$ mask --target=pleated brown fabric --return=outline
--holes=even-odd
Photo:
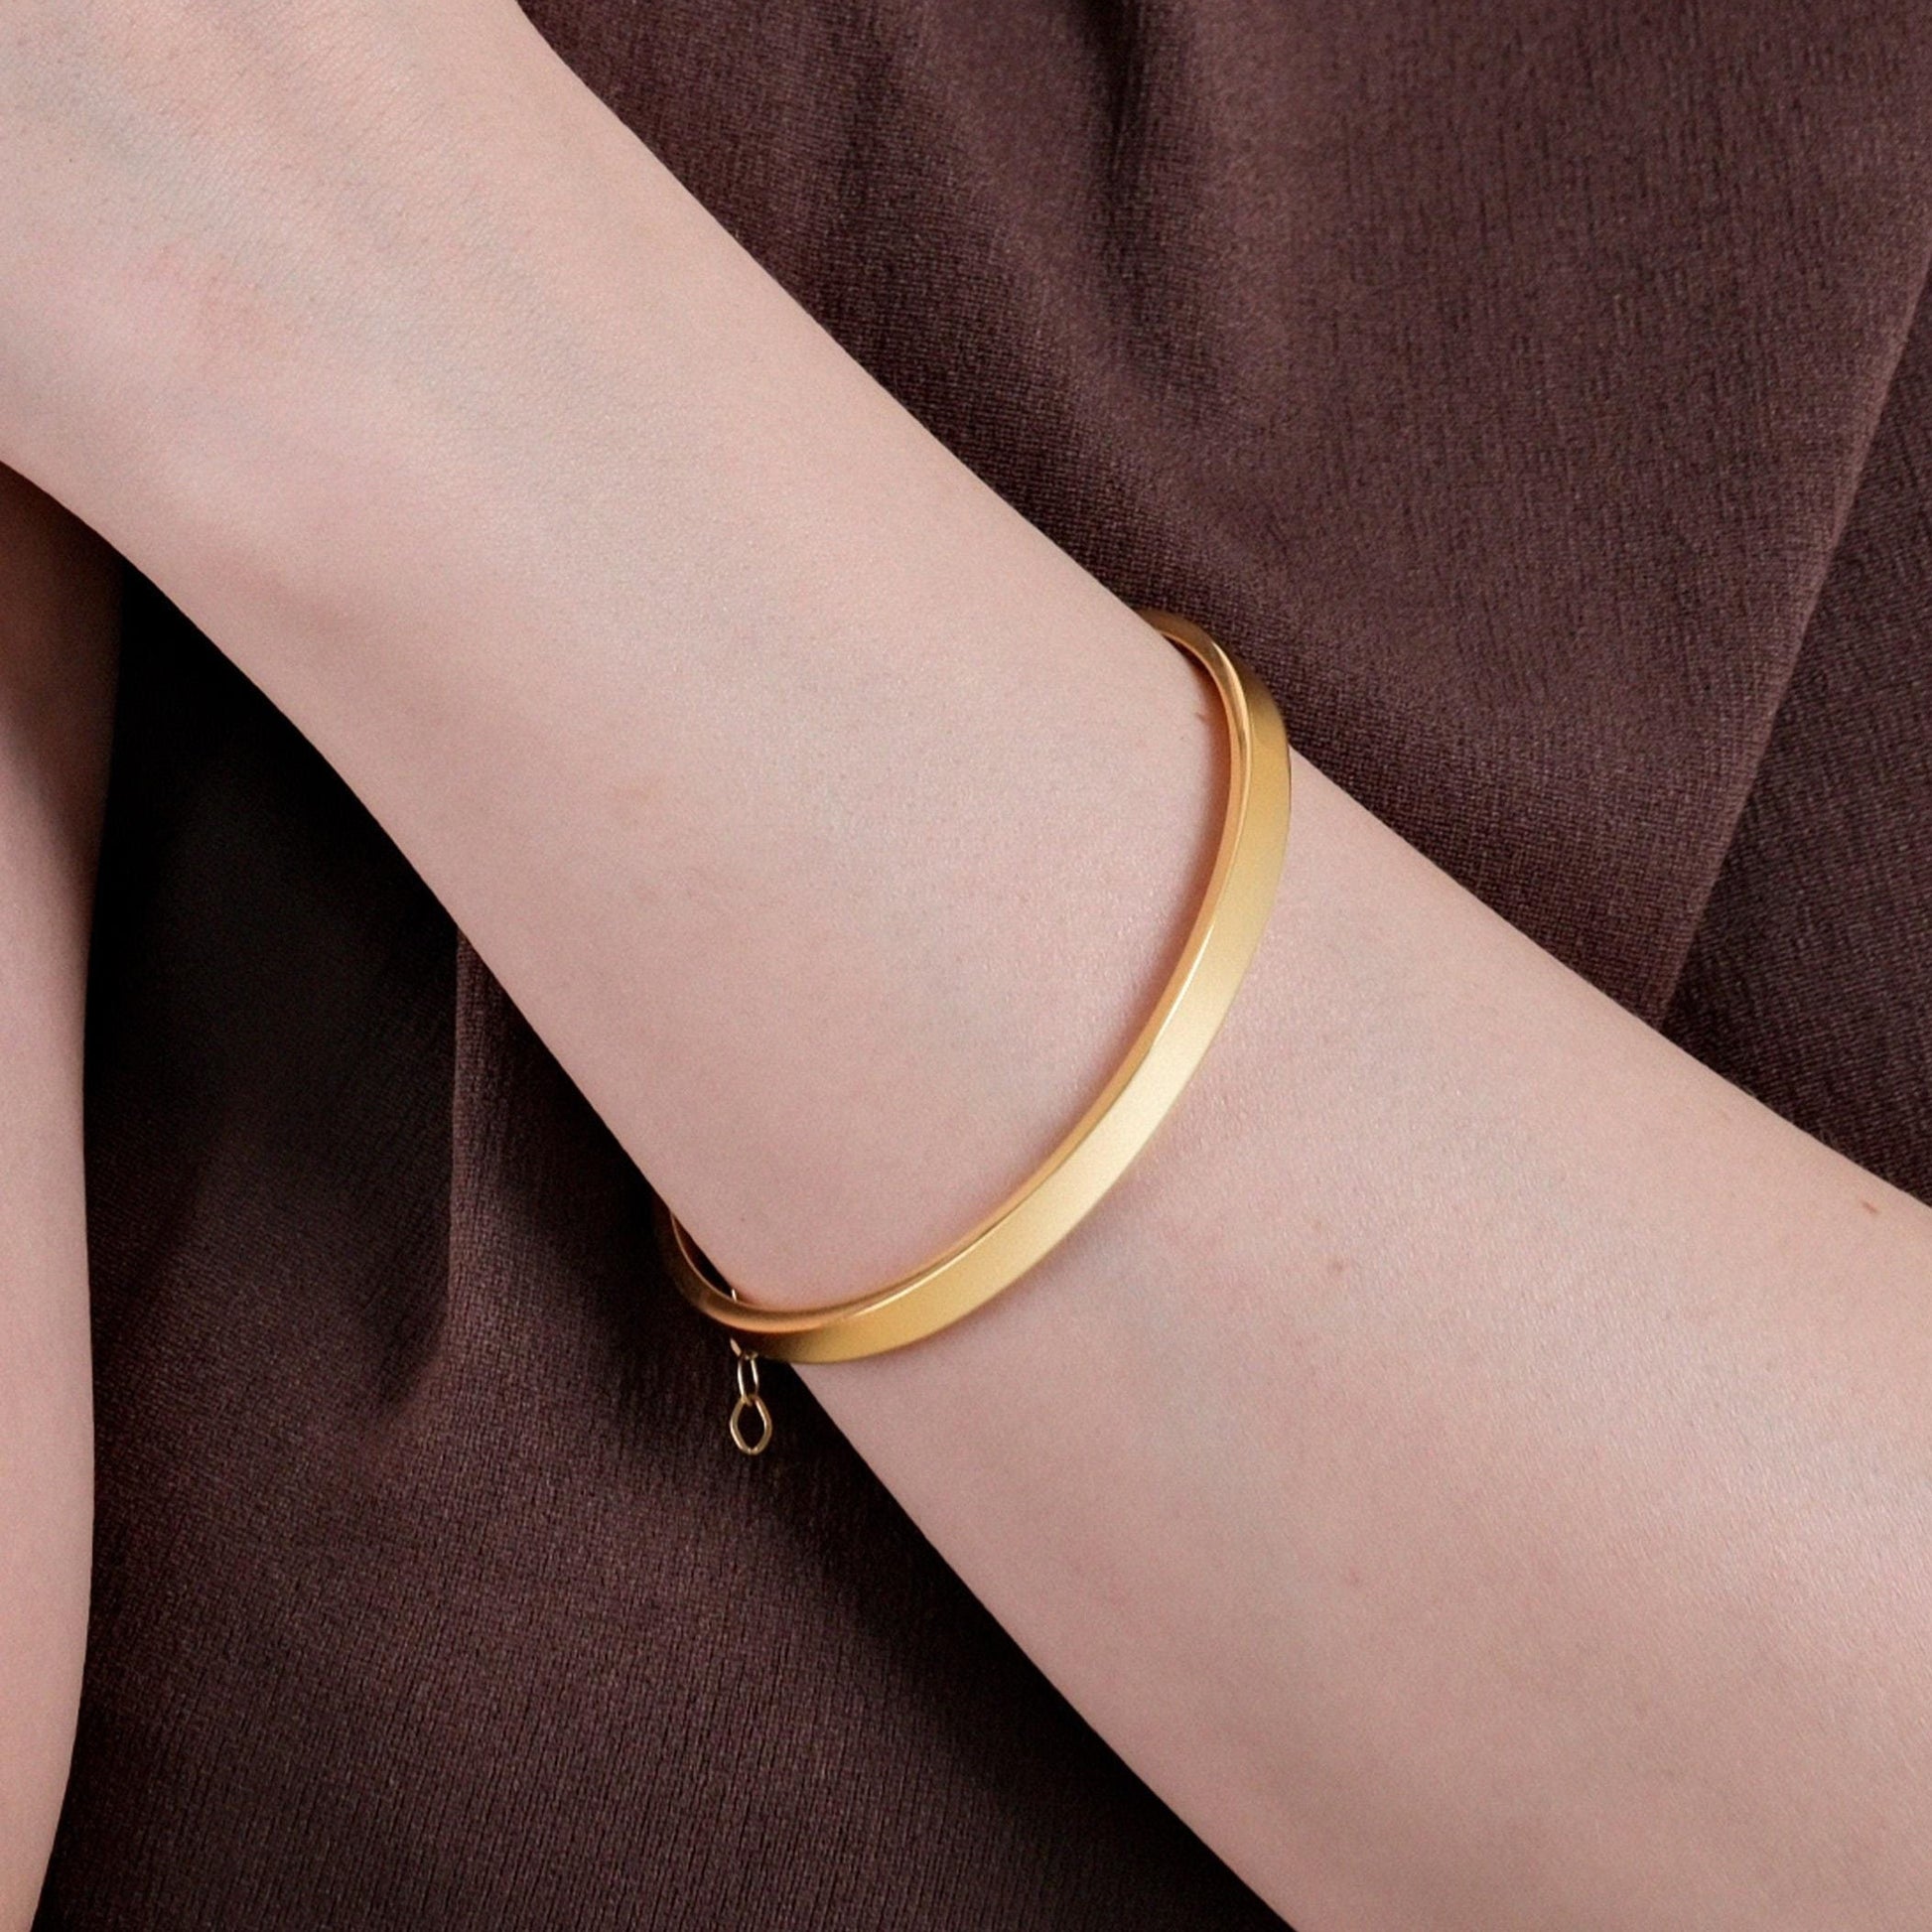
[[[1932,19],[1915,0],[1695,0],[1588,8],[1491,0],[539,0],[541,29],[757,255],[949,445],[1124,597],[1195,613],[1258,665],[1313,759],[1556,954],[1810,1130],[1932,1199],[1932,318],[1920,315],[1932,232]],[[97,1590],[79,1748],[43,1928],[1234,1928],[1278,1923],[1111,1755],[978,1607],[787,1376],[781,1449],[748,1466],[721,1445],[715,1340],[666,1289],[648,1241],[647,1189],[395,852],[309,748],[157,595],[131,599],[91,1008],[89,1124],[100,1455]]]

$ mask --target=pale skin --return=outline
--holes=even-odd
[[[106,750],[118,572],[109,551],[20,477],[0,472],[0,1925],[28,1921],[65,1780],[85,1636],[91,1497],[91,1439],[80,1127],[81,1030],[88,906]]]
[[[156,578],[339,765],[443,897],[554,1051],[716,1262],[757,1300],[819,1301],[901,1272],[979,1216],[1058,1139],[1139,1026],[1190,915],[1219,814],[1218,714],[1197,672],[953,461],[815,329],[554,60],[506,1],[0,0],[0,454]],[[1303,763],[1281,900],[1221,1038],[1145,1157],[1063,1248],[987,1311],[900,1355],[807,1372],[814,1393],[972,1588],[1155,1790],[1300,1930],[1901,1926],[1932,1890],[1932,1212],[1773,1117],[1568,973]],[[85,1594],[84,1376],[77,1216],[76,846],[48,886],[47,971],[8,984],[8,1038],[53,1041],[9,1103],[7,1150],[65,1136],[57,1173],[0,1201],[9,1320],[64,1339],[4,1365],[8,1466],[61,1469],[44,1508],[0,1495],[2,1898],[23,1923],[56,1808]]]

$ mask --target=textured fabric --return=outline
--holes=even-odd
[[[1125,597],[1195,613],[1257,664],[1315,761],[1558,955],[1793,1118],[1932,1198],[1932,330],[1913,331],[1932,239],[1932,21],[1913,0],[1554,7],[1521,0],[540,0],[538,25],[738,234],[945,442]],[[89,1126],[100,1453],[97,1594],[77,1763],[42,1917],[45,1928],[1237,1928],[1278,1923],[1125,1771],[962,1589],[787,1375],[782,1449],[749,1466],[720,1446],[716,1341],[668,1291],[650,1249],[646,1189],[399,858],[312,752],[158,597],[131,602],[91,1009]]]

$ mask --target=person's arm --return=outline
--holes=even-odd
[[[1193,905],[1218,806],[1212,699],[1182,659],[951,459],[806,320],[500,5],[441,0],[392,19],[349,0],[295,16],[238,0],[153,82],[91,74],[143,137],[84,152],[92,255],[0,298],[0,439],[167,587],[339,765],[390,829],[700,1244],[758,1298],[815,1300],[868,1286],[925,1257],[1002,1195],[1083,1107],[1140,1022]],[[904,1354],[809,1373],[812,1389],[964,1578],[1130,1763],[1301,1930],[1911,1924],[1932,1883],[1932,1213],[1779,1122],[1565,971],[1303,764],[1281,903],[1223,1034],[1148,1154],[1061,1250],[987,1311]]]
[[[104,774],[117,571],[108,552],[53,503],[15,476],[0,470],[0,1928],[24,1928],[32,1917],[68,1772],[85,1638],[91,1520],[91,1425],[80,1131],[82,1003],[93,856]]]

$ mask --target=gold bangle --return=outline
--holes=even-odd
[[[656,1209],[658,1236],[674,1281],[689,1301],[731,1333],[739,1364],[739,1399],[731,1424],[735,1442],[754,1454],[769,1440],[769,1415],[757,1391],[756,1360],[759,1353],[791,1362],[831,1362],[881,1353],[929,1336],[992,1300],[1054,1248],[1100,1200],[1138,1155],[1201,1060],[1229,1008],[1265,929],[1285,855],[1290,805],[1290,761],[1283,720],[1266,686],[1195,624],[1170,614],[1144,610],[1142,618],[1207,671],[1224,705],[1229,753],[1229,786],[1224,824],[1206,892],[1173,972],[1145,1025],[1107,1085],[1035,1173],[941,1255],[884,1288],[828,1306],[788,1310],[748,1304],[704,1257],[660,1197]],[[740,1427],[750,1414],[762,1432],[754,1445]]]

